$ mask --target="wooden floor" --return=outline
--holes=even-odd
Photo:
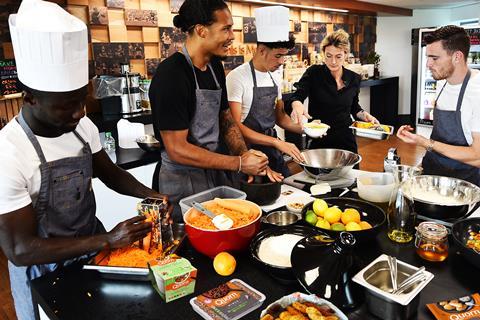
[[[392,147],[397,148],[397,152],[401,159],[402,164],[413,165],[420,163],[422,157],[425,151],[421,148],[413,147],[402,142],[393,135],[389,140],[383,141],[378,141],[361,138],[358,138],[359,152],[363,159],[360,165],[360,169],[368,171],[383,171],[383,164],[385,156],[387,155],[388,149]],[[6,259],[1,250],[0,251],[0,320],[12,320],[16,319],[13,303],[11,296],[8,276],[7,263]]]

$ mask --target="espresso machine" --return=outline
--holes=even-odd
[[[140,74],[130,72],[128,64],[121,65],[121,74],[118,76],[100,76],[96,83],[98,84],[96,90],[100,95],[100,102],[102,109],[102,113],[105,115],[124,114],[128,114],[142,111],[142,102],[140,84]]]

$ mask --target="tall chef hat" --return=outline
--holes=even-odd
[[[260,42],[270,43],[277,42],[284,42],[289,40],[289,31],[290,27],[289,16],[289,9],[282,6],[268,6],[255,9],[254,14],[256,19],[257,41]]]
[[[9,24],[19,80],[28,87],[41,91],[64,92],[76,90],[88,84],[88,38],[86,25],[79,19],[71,15],[55,3],[39,0],[23,0],[17,14],[9,15]]]

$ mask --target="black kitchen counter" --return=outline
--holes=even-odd
[[[266,302],[259,308],[242,319],[258,319],[262,309],[276,300],[295,291],[303,291],[299,284],[282,284],[263,271],[253,261],[247,253],[236,254],[237,268],[231,277],[222,277],[216,274],[213,268],[211,259],[196,252],[187,241],[178,253],[189,260],[198,270],[197,282],[195,288],[195,293],[168,303],[164,302],[153,288],[150,282],[113,280],[102,278],[98,272],[82,270],[80,265],[75,265],[55,271],[32,282],[32,293],[36,301],[52,319],[180,319],[184,320],[203,319],[190,307],[189,300],[199,294],[233,278],[241,279],[266,295]],[[434,319],[425,305],[432,302],[464,296],[478,291],[480,287],[480,278],[476,269],[458,254],[452,241],[447,261],[440,263],[429,263],[416,255],[413,242],[402,245],[391,242],[383,229],[374,242],[355,251],[361,262],[366,265],[383,253],[396,256],[398,259],[416,266],[423,265],[436,276],[422,291],[417,315],[412,319]],[[378,319],[367,312],[365,304],[361,304],[359,308],[345,312],[350,320]],[[327,196],[337,195],[341,190],[335,190]],[[356,194],[351,193],[346,195],[356,197]]]
[[[147,152],[139,148],[129,149],[124,149],[117,146],[116,151],[116,164],[122,168],[128,170],[134,168],[139,167],[153,163],[157,163],[160,159],[160,153],[154,152]]]

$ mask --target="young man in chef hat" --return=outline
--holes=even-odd
[[[166,197],[144,186],[128,173],[113,164],[101,146],[98,129],[85,115],[85,102],[88,82],[87,33],[86,25],[54,3],[38,0],[24,0],[17,14],[10,15],[9,23],[19,79],[24,86],[24,104],[19,115],[0,131],[0,213],[0,246],[8,259],[11,288],[18,320],[34,319],[34,311],[30,289],[30,280],[93,254],[102,249],[124,247],[144,237],[151,230],[151,225],[138,216],[120,223],[107,233],[95,215],[95,199],[92,188],[92,176],[99,177],[107,186],[120,193],[138,197]]]
[[[297,133],[302,133],[302,127],[292,122],[289,116],[285,113],[281,90],[281,78],[276,74],[272,74],[283,65],[285,57],[295,45],[295,39],[289,35],[290,24],[289,19],[289,9],[282,6],[271,6],[255,9],[257,37],[257,49],[252,60],[238,67],[229,73],[226,80],[229,104],[233,116],[239,125],[244,137],[251,147],[260,150],[268,155],[270,167],[284,176],[291,175],[283,159],[283,154],[286,153],[298,161],[302,161],[302,156],[298,148],[293,144],[278,139],[275,128],[275,124],[286,130]]]

